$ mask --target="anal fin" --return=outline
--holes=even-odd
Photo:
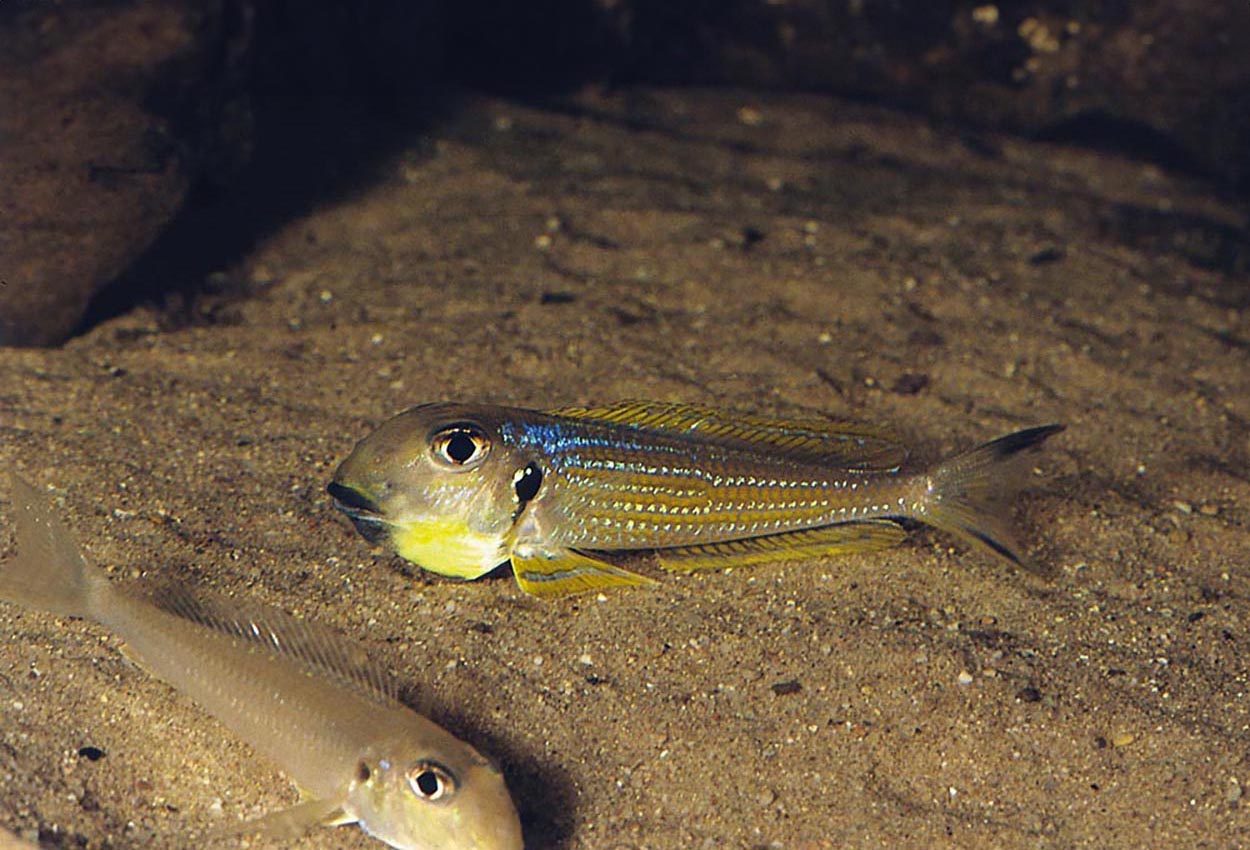
[[[885,519],[836,524],[823,527],[723,542],[659,549],[657,553],[661,566],[670,571],[692,571],[702,569],[717,569],[793,560],[811,559],[825,556],[874,551],[895,546],[907,536],[897,523]]]
[[[654,580],[642,575],[628,571],[601,560],[570,550],[564,550],[556,553],[538,553],[530,557],[522,557],[514,553],[511,559],[517,584],[528,594],[544,598],[555,598],[613,587],[656,584]]]

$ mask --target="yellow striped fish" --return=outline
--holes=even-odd
[[[337,634],[263,606],[193,597],[185,592],[163,593],[156,604],[120,589],[82,555],[69,532],[31,485],[15,477],[13,483],[19,553],[0,568],[0,600],[63,616],[86,617],[105,626],[125,640],[127,655],[189,696],[288,773],[304,791],[305,801],[221,834],[260,832],[273,837],[293,837],[317,824],[357,823],[369,834],[401,850],[521,850],[523,841],[518,817],[500,771],[472,747],[399,702],[389,679]]]
[[[551,597],[652,580],[607,562],[602,553],[655,549],[662,566],[673,571],[723,567],[881,549],[896,544],[906,535],[899,521],[914,520],[937,527],[1016,565],[1023,563],[1005,518],[1006,503],[1022,481],[1018,454],[1063,429],[1051,424],[1012,433],[917,474],[900,474],[907,450],[890,434],[872,427],[820,419],[778,420],[676,404],[632,402],[612,406],[541,411],[484,405],[439,403],[415,407],[391,419],[357,445],[327,487],[336,504],[370,542],[388,541],[402,557],[432,572],[464,579],[477,578],[510,559],[518,585],[529,594]]]

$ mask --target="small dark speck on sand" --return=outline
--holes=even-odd
[[[79,756],[93,762],[98,761],[106,755],[105,751],[95,746],[87,745],[79,748],[77,752]]]
[[[924,389],[929,385],[930,380],[928,375],[921,373],[904,373],[895,381],[892,388],[893,392],[902,395],[913,395],[918,393]]]
[[[776,696],[787,696],[800,693],[803,689],[800,682],[793,680],[775,683],[770,687]]]
[[[1046,265],[1063,260],[1066,256],[1066,252],[1060,247],[1050,246],[1037,251],[1029,257],[1029,264],[1036,266]]]
[[[1031,703],[1035,703],[1041,701],[1041,694],[1039,690],[1033,687],[1026,687],[1019,690],[1016,694],[1016,699],[1022,702]]]

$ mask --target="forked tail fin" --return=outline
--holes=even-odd
[[[11,477],[12,505],[17,524],[17,555],[0,565],[0,600],[62,616],[94,617],[105,594],[110,591],[107,575],[89,562],[79,549],[71,533],[57,517],[47,499],[25,480],[13,473]]]
[[[1008,514],[1011,499],[1020,488],[1027,470],[1022,461],[1022,451],[1039,445],[1052,435],[1063,430],[1063,425],[1052,424],[1022,430],[1002,437],[943,462],[927,476],[928,488],[918,504],[917,518],[1016,565],[1027,567],[1011,529]]]

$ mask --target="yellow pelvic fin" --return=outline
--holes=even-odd
[[[557,553],[541,553],[526,559],[515,554],[511,558],[517,584],[528,594],[544,598],[555,598],[612,587],[656,584],[654,580],[642,575],[625,570],[598,559],[570,550],[564,550]]]
[[[907,535],[899,525],[889,520],[873,520],[838,524],[819,528],[724,542],[661,549],[656,552],[662,567],[671,571],[691,571],[701,569],[734,567],[792,560],[809,559],[832,555],[874,551],[897,545]]]
[[[907,457],[907,451],[898,438],[884,429],[868,425],[816,418],[776,419],[746,414],[732,413],[697,406],[659,402],[631,401],[603,407],[568,407],[546,411],[553,415],[634,427],[639,429],[696,436],[730,447],[758,450],[764,448],[791,459],[845,470],[882,472],[897,470]]]

